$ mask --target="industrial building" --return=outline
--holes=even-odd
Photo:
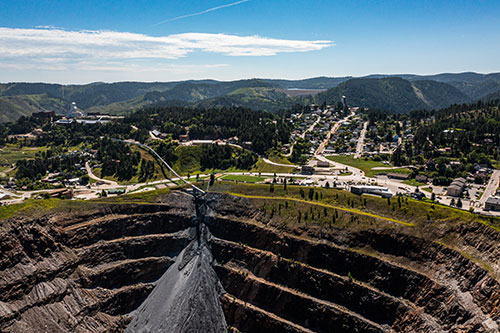
[[[391,198],[393,195],[392,191],[389,188],[385,187],[378,186],[360,185],[355,185],[351,186],[351,193],[362,195],[360,194],[369,194],[378,195],[382,197],[383,198]]]
[[[500,197],[492,196],[488,198],[485,203],[485,210],[498,211],[500,211]]]
[[[72,102],[72,103],[66,115],[67,120],[68,119],[82,117],[83,115],[83,113],[77,107],[75,102]]]

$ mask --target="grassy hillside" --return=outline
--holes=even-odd
[[[30,95],[4,96],[0,97],[0,122],[8,122],[23,116],[28,116],[35,112],[52,110],[58,113],[64,112],[68,108],[68,104],[64,101],[59,99],[50,97],[45,94],[38,95]]]
[[[460,104],[470,102],[470,100],[464,93],[457,89],[445,83],[427,80],[412,81],[412,85],[417,89],[422,92],[423,96],[430,108],[438,109],[447,107],[451,104]]]

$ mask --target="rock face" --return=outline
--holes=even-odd
[[[472,224],[456,228],[456,249],[407,233],[396,227],[383,231],[339,231],[337,236],[325,237],[303,234],[298,235],[278,227],[264,218],[260,207],[251,200],[209,193],[201,202],[183,192],[173,192],[161,203],[146,205],[110,205],[81,214],[51,215],[41,219],[9,220],[0,225],[0,332],[223,332],[233,328],[244,332],[498,332],[500,321],[500,260],[497,255],[500,233],[483,225]],[[474,254],[474,261],[460,249],[467,249]]]
[[[219,299],[223,291],[213,267],[213,259],[209,244],[211,236],[208,227],[204,224],[203,217],[207,215],[205,206],[201,215],[196,217],[194,222],[195,226],[189,229],[192,240],[189,244],[177,257],[175,262],[158,281],[152,292],[133,315],[132,321],[127,327],[126,332],[223,332],[227,331],[224,315]]]

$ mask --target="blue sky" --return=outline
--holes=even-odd
[[[297,0],[200,1],[144,0],[131,1],[77,0],[1,0],[0,5],[0,82],[19,81],[37,81],[67,83],[108,82],[129,80],[146,81],[166,81],[209,78],[224,80],[259,77],[296,79],[317,76],[359,76],[374,73],[411,73],[424,74],[471,71],[486,72],[500,72],[500,1],[478,0],[423,1],[391,0],[347,0],[343,1]]]

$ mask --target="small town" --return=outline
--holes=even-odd
[[[222,181],[239,181],[254,183],[266,183],[279,182],[287,179],[292,184],[308,186],[341,188],[359,194],[370,194],[385,197],[401,195],[474,212],[495,215],[500,215],[500,171],[485,164],[475,163],[467,167],[468,172],[451,180],[450,184],[443,184],[433,179],[437,170],[458,168],[461,164],[460,160],[446,157],[450,151],[449,147],[437,148],[438,158],[420,159],[420,164],[404,165],[395,165],[394,155],[401,146],[412,145],[417,127],[409,120],[396,120],[383,114],[380,119],[370,119],[370,113],[358,107],[349,107],[344,96],[335,107],[326,105],[322,108],[313,104],[298,113],[291,113],[286,120],[292,128],[289,143],[281,147],[281,163],[272,157],[260,156],[270,171],[273,166],[285,168],[287,172],[266,172],[266,167],[259,172],[241,172],[221,171],[215,173],[216,179]],[[62,159],[76,161],[71,167],[71,171],[63,173],[59,170],[48,171],[37,183],[45,184],[48,189],[25,182],[21,184],[14,175],[16,164],[3,164],[4,173],[0,202],[4,205],[14,204],[30,198],[59,197],[69,199],[91,199],[103,196],[143,192],[177,184],[162,178],[154,181],[122,184],[112,179],[99,178],[93,171],[102,168],[97,149],[84,148],[71,150],[57,156]],[[34,113],[33,118],[49,120],[54,126],[68,126],[73,123],[85,125],[101,125],[124,121],[124,117],[104,114],[84,114],[73,102],[65,116],[58,116],[53,112]],[[240,141],[238,137],[206,139],[189,139],[189,132],[172,139],[170,135],[152,127],[149,131],[149,140],[154,141],[170,140],[181,146],[228,145],[238,149],[252,151],[252,141]],[[43,129],[37,128],[28,133],[9,135],[11,145],[22,145],[29,141],[46,136]],[[211,174],[197,172],[196,179],[207,179]]]

